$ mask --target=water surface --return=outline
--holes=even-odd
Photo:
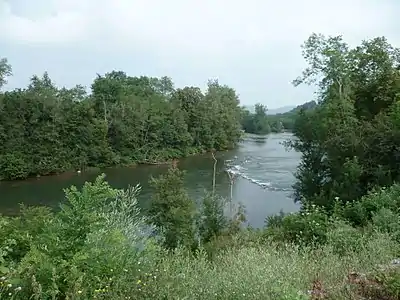
[[[226,197],[230,197],[230,181],[226,169],[236,176],[233,187],[233,202],[242,202],[245,206],[249,223],[257,228],[264,225],[265,216],[277,213],[282,210],[286,212],[298,211],[299,207],[291,198],[292,190],[291,186],[295,180],[293,176],[300,159],[300,154],[293,151],[287,151],[281,143],[292,136],[288,133],[272,134],[264,137],[248,135],[236,150],[218,153],[217,157],[216,190],[219,194]],[[0,182],[0,213],[8,215],[18,214],[19,202],[28,205],[45,205],[55,208],[59,207],[60,202],[64,201],[63,189],[73,185],[81,187],[85,181],[92,181],[102,172],[106,173],[106,179],[115,188],[125,188],[131,185],[141,184],[142,190],[139,200],[142,206],[146,207],[150,200],[152,191],[148,183],[149,178],[166,172],[168,166],[139,166],[131,168],[112,168],[95,172],[69,173],[53,176],[35,178],[23,181]],[[212,189],[213,160],[210,153],[183,159],[179,162],[179,168],[186,171],[185,185],[190,195],[195,198],[199,198],[204,195],[204,191]]]

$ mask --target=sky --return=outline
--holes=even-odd
[[[205,87],[208,79],[215,79],[236,89],[243,105],[262,103],[271,109],[286,106],[297,105],[314,99],[314,87],[301,86],[296,88],[290,82],[297,77],[306,66],[301,54],[301,44],[314,32],[329,35],[342,35],[352,46],[364,39],[385,35],[393,45],[400,47],[400,22],[395,22],[400,14],[400,0],[339,0],[333,1],[311,0],[248,0],[244,1],[232,0],[95,0],[0,0],[0,58],[6,57],[13,68],[13,74],[6,88],[26,87],[32,74],[42,75],[46,70],[57,85],[70,87],[79,84],[89,87],[97,73],[102,74],[115,70],[121,70],[132,76],[171,76],[177,88],[189,85]]]

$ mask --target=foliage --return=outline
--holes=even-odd
[[[389,210],[391,204],[398,200],[397,194],[398,186],[380,190],[356,201],[362,207],[375,206],[368,223],[362,227],[353,227],[347,220],[346,207],[342,210],[337,210],[332,218],[323,210],[314,204],[304,208],[301,212],[268,218],[268,228],[257,230],[247,228],[231,231],[229,225],[233,220],[224,214],[224,200],[206,195],[198,212],[200,223],[193,223],[185,212],[192,212],[192,202],[182,187],[182,172],[172,167],[167,174],[153,180],[157,191],[154,198],[153,213],[145,218],[137,206],[136,197],[141,187],[130,188],[124,191],[111,188],[100,175],[94,183],[86,183],[81,190],[72,187],[66,190],[67,201],[60,212],[52,213],[46,208],[23,208],[20,217],[0,218],[1,229],[0,240],[0,296],[15,299],[140,299],[172,299],[177,298],[204,299],[309,299],[320,285],[326,299],[354,299],[367,295],[398,295],[398,271],[376,271],[377,267],[385,264],[395,257],[400,250],[398,242],[398,224],[399,212]],[[343,280],[351,270],[372,275],[376,284],[363,289]],[[150,234],[154,229],[151,223],[152,217],[160,228],[166,228],[176,234],[178,242],[174,245],[163,241],[171,238],[166,230],[157,232],[166,235],[161,239],[164,249]],[[192,253],[189,238],[195,229],[202,238],[196,251]],[[165,219],[154,213],[157,209],[172,215]]]
[[[67,201],[61,211],[53,215],[47,209],[37,208],[23,209],[19,218],[2,218],[1,255],[0,270],[2,274],[0,295],[5,296],[9,293],[19,299],[56,299],[86,299],[96,297],[107,297],[112,294],[117,297],[122,294],[130,293],[135,287],[125,282],[127,274],[133,278],[139,278],[142,274],[140,268],[146,269],[149,264],[155,264],[157,260],[149,260],[158,247],[143,233],[146,225],[145,220],[139,213],[136,198],[138,187],[129,189],[125,191],[112,189],[104,180],[104,176],[99,176],[94,183],[86,183],[80,192],[75,187],[65,190]]]
[[[271,132],[270,123],[269,125],[268,118],[266,113],[267,109],[264,105],[260,104],[256,104],[255,107],[255,112],[256,113],[252,114],[247,110],[243,110],[242,115],[242,126],[244,131],[248,133],[259,134],[266,134]]]
[[[155,225],[164,238],[164,246],[168,249],[174,249],[179,245],[190,247],[195,243],[195,203],[188,195],[183,186],[183,177],[184,173],[174,166],[168,170],[168,173],[157,178],[152,178],[150,183],[154,186],[155,190],[148,213],[150,223]]]
[[[2,88],[7,82],[6,78],[12,75],[12,70],[11,66],[5,58],[1,58],[0,61],[0,88]]]
[[[113,71],[95,79],[91,87],[92,93],[88,96],[83,86],[78,85],[70,89],[56,87],[46,72],[42,77],[33,75],[27,88],[0,93],[0,179],[23,179],[29,176],[44,175],[72,170],[81,170],[86,168],[141,163],[157,163],[213,149],[220,150],[234,147],[240,139],[240,110],[238,96],[232,88],[220,84],[216,81],[209,81],[206,93],[194,87],[175,88],[170,78],[131,77],[122,72]],[[11,73],[11,68],[3,58],[0,62],[0,88]]]
[[[363,197],[375,186],[388,186],[399,180],[399,153],[398,138],[400,134],[399,110],[400,80],[400,50],[393,47],[382,37],[365,41],[359,46],[352,48],[343,41],[342,37],[326,37],[322,35],[313,34],[303,45],[303,55],[309,66],[295,82],[295,86],[302,83],[316,83],[319,88],[319,105],[313,110],[301,113],[295,124],[294,131],[296,138],[289,143],[293,148],[302,153],[302,159],[296,175],[297,181],[294,187],[297,201],[313,203],[322,206],[331,211],[337,196],[343,204]]]
[[[202,201],[198,214],[198,229],[201,243],[205,244],[209,242],[214,238],[222,234],[225,229],[229,227],[229,221],[225,214],[226,202],[222,198],[215,195],[210,194],[206,194]]]
[[[251,113],[246,107],[242,107],[242,113],[241,122],[243,130],[248,133],[259,134],[266,134],[271,132],[278,133],[284,130],[292,131],[294,127],[295,122],[299,115],[302,111],[306,111],[314,109],[317,105],[315,101],[311,101],[298,106],[291,110],[285,113],[276,114],[272,115],[266,115],[267,109],[264,105],[260,104],[255,104],[255,113]]]
[[[343,255],[336,254],[334,249],[331,245],[323,246],[317,249],[306,247],[300,249],[294,245],[277,245],[270,241],[257,245],[244,244],[221,252],[212,262],[208,260],[205,252],[199,251],[196,256],[187,256],[186,252],[176,251],[164,257],[160,263],[156,279],[152,278],[147,282],[145,295],[144,299],[172,299],[177,298],[206,299],[310,299],[310,291],[312,287],[312,283],[316,278],[321,279],[329,297],[324,299],[356,299],[356,292],[349,292],[347,283],[343,280],[349,270],[355,269],[361,272],[373,271],[376,265],[390,261],[394,254],[395,243],[386,236],[377,234],[363,244],[359,252],[354,252]]]

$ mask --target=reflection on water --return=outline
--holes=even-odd
[[[237,175],[233,188],[233,202],[241,202],[245,205],[248,219],[252,226],[262,226],[267,215],[277,213],[281,210],[288,212],[298,210],[298,205],[294,204],[290,197],[292,192],[291,186],[294,181],[293,175],[300,158],[300,154],[293,151],[286,151],[281,142],[292,137],[288,133],[263,136],[248,135],[236,150],[218,153],[217,157],[216,190],[219,194],[226,197],[230,197],[230,184],[227,170]],[[7,182],[0,182],[0,211],[4,214],[15,214],[18,210],[18,203],[22,202],[28,205],[48,205],[56,209],[64,198],[63,189],[72,185],[81,187],[85,181],[93,181],[101,172],[67,173],[57,176],[35,178],[23,181]],[[157,176],[166,172],[168,166],[139,166],[131,168],[112,168],[104,170],[107,180],[113,187],[122,188],[139,183],[143,186],[139,200],[142,206],[146,207],[149,203],[152,191],[148,183],[150,176]],[[195,198],[203,197],[205,190],[211,190],[212,186],[213,159],[210,154],[181,159],[178,167],[186,171],[185,183],[190,195]]]

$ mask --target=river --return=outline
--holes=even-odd
[[[217,157],[216,188],[217,193],[225,197],[230,197],[230,181],[226,169],[237,175],[233,187],[233,201],[244,203],[249,224],[255,227],[263,227],[266,216],[282,211],[287,212],[297,211],[300,207],[291,200],[292,190],[291,186],[295,180],[293,175],[300,160],[300,154],[294,151],[287,151],[281,143],[291,137],[291,133],[283,133],[279,134],[273,134],[263,137],[252,135],[247,135],[242,143],[234,150],[218,153]],[[85,181],[93,181],[100,172],[98,171],[78,173],[67,173],[55,176],[47,176],[20,181],[6,182],[0,182],[0,213],[7,215],[14,215],[18,213],[20,202],[29,205],[45,205],[55,208],[59,207],[60,202],[64,201],[63,189],[73,185],[81,187]],[[101,171],[106,173],[106,179],[113,187],[124,188],[139,183],[142,187],[142,191],[139,197],[139,201],[144,207],[150,201],[152,190],[148,183],[149,178],[164,173],[168,167],[163,165],[155,166],[142,165],[131,168],[112,168]],[[186,171],[185,184],[190,195],[195,198],[199,198],[204,195],[204,191],[212,189],[213,160],[210,154],[184,158],[178,163],[179,168]]]

